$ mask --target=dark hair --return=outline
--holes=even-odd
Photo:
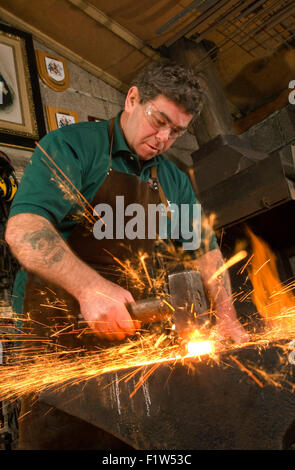
[[[204,100],[204,93],[201,88],[198,75],[194,70],[186,68],[178,64],[167,61],[155,62],[142,69],[131,83],[131,86],[138,86],[140,97],[140,102],[144,103],[155,98],[157,95],[162,95],[181,106],[187,113],[197,116],[201,112]]]

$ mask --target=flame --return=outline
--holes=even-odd
[[[249,275],[253,288],[252,299],[258,311],[271,328],[287,328],[291,326],[295,326],[295,297],[291,291],[294,286],[294,282],[287,287],[281,284],[276,265],[276,257],[267,244],[253,233],[248,227],[247,232],[251,240],[254,255],[249,266]]]

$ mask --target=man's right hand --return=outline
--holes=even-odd
[[[83,290],[78,299],[80,306],[81,313],[90,326],[100,338],[111,340],[122,340],[128,335],[132,335],[140,326],[140,322],[133,321],[126,307],[125,303],[135,303],[134,299],[130,292],[111,282],[105,279],[100,277],[99,283]]]

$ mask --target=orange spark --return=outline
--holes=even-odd
[[[91,205],[83,195],[73,184],[66,174],[59,167],[56,163],[48,154],[42,147],[38,142],[34,142],[37,146],[42,152],[50,161],[61,174],[74,190],[91,210],[100,220],[104,223],[104,222],[100,216]]]
[[[242,250],[236,254],[232,257],[219,268],[211,277],[208,282],[212,282],[215,279],[221,274],[229,268],[243,259],[247,256],[247,252],[244,250]]]
[[[248,369],[237,359],[234,356],[230,355],[229,357],[239,366],[241,370],[247,373],[262,389],[263,387],[263,385],[261,381],[255,377],[255,375]]]
[[[148,255],[144,254],[140,256],[140,262],[142,263],[144,271],[146,275],[148,281],[151,288],[153,288],[153,283],[152,285],[151,279],[148,272],[145,261],[144,261],[147,256]]]

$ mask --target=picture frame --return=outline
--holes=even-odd
[[[59,92],[64,91],[69,87],[69,74],[66,60],[56,55],[39,50],[35,50],[36,57],[37,67],[39,75],[43,82],[49,87],[55,91]]]
[[[33,42],[31,35],[22,31],[0,24],[0,62],[1,66],[0,75],[0,144],[18,148],[31,149],[35,149],[35,142],[46,134],[46,129],[38,78]]]
[[[47,106],[45,107],[46,111],[47,120],[49,131],[51,131],[57,129],[66,125],[74,124],[79,122],[78,113],[73,111],[66,110],[61,108],[57,108],[52,106]]]

